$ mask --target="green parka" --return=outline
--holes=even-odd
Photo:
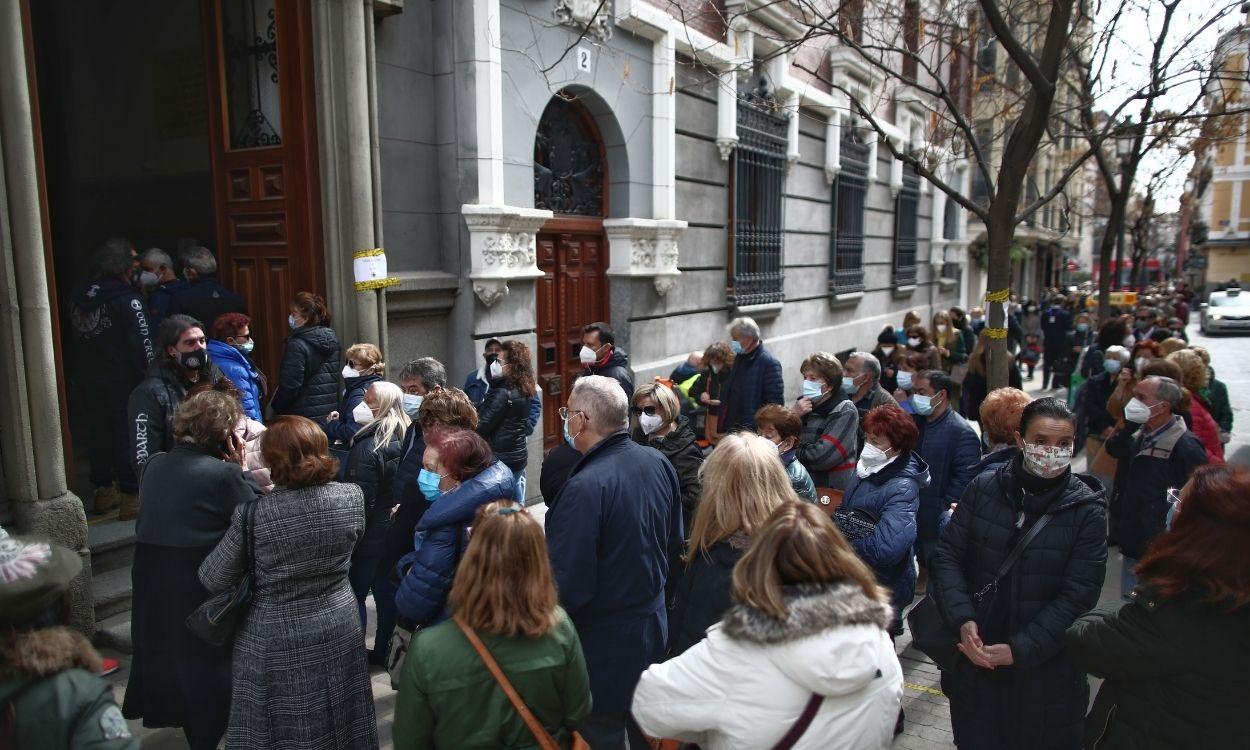
[[[0,650],[0,716],[7,714],[10,704],[14,710],[14,722],[10,729],[14,748],[20,750],[139,750],[139,741],[131,734],[107,682],[93,673],[99,669],[100,657],[80,633],[65,627],[52,627],[18,634],[5,642]],[[0,745],[6,744],[8,737],[0,736]],[[5,732],[4,722],[0,720],[0,733]]]
[[[537,742],[455,622],[450,620],[416,634],[405,662],[396,703],[393,736],[395,750],[424,750],[428,748],[470,750],[539,748]],[[560,608],[557,628],[539,639],[478,634],[522,699],[562,747],[570,747],[571,731],[592,709],[587,669],[577,633],[566,613]]]
[[[1105,679],[1087,719],[1083,747],[1087,750],[1201,750],[1247,746],[1246,713],[1250,682],[1250,606],[1234,612],[1203,602],[1195,592],[1163,600],[1140,586],[1134,593],[1135,602],[1106,604],[1078,619],[1066,633],[1068,654],[1078,668]]]

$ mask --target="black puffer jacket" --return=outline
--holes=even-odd
[[[478,411],[479,421],[476,432],[489,442],[493,455],[515,473],[525,468],[527,456],[526,443],[530,398],[515,388],[508,388],[500,381],[494,381]]]
[[[383,558],[379,564],[379,570],[393,571],[400,558],[413,551],[415,528],[421,517],[431,505],[420,490],[416,480],[423,466],[423,457],[426,445],[419,423],[413,422],[406,432],[399,451],[399,460],[392,484],[391,505],[398,504],[399,509],[394,516],[385,537]]]
[[[307,417],[320,424],[328,414],[336,409],[339,399],[340,345],[334,331],[326,326],[304,326],[294,330],[286,340],[278,381],[271,404],[275,414],[291,414]]]
[[[592,364],[582,371],[582,375],[598,375],[613,378],[619,383],[626,394],[627,401],[632,401],[634,390],[634,375],[629,365],[629,358],[627,352],[623,349],[614,345],[612,350],[605,364],[601,366],[597,363]]]
[[[646,445],[656,449],[666,456],[676,471],[680,483],[684,538],[688,538],[693,521],[695,511],[701,498],[701,484],[699,473],[704,458],[691,428],[687,417],[679,416],[677,426],[669,433],[660,437],[646,437],[636,426],[632,434],[635,441],[642,445]]]
[[[1051,489],[1034,494],[1024,493],[1017,478],[1022,471],[1018,458],[994,471],[980,474],[968,485],[931,559],[930,589],[946,621],[954,628],[974,619],[985,644],[1009,644],[1015,664],[990,671],[977,667],[962,656],[953,670],[942,674],[942,688],[950,698],[955,742],[963,750],[996,750],[1071,749],[1079,746],[1088,698],[1088,682],[1064,651],[1064,631],[1097,603],[1103,581],[1107,556],[1105,502],[1095,480],[1071,473]],[[1045,512],[1053,514],[979,613],[971,595],[987,586],[1022,534]]]
[[[131,460],[136,476],[141,476],[142,470],[151,456],[168,450],[173,446],[174,438],[173,424],[175,412],[185,398],[187,393],[195,384],[183,378],[176,366],[167,360],[159,359],[150,364],[146,376],[130,394],[128,402],[128,422],[130,434],[130,450]],[[219,370],[210,363],[207,373],[209,381],[216,383],[222,376]]]
[[[704,553],[693,553],[689,566],[682,572],[675,594],[675,605],[669,622],[670,642],[669,656],[677,656],[703,639],[708,628],[721,620],[732,604],[731,595],[732,571],[749,546],[750,537],[742,532],[737,532],[717,543]]]
[[[1068,654],[1079,667],[1104,680],[1086,722],[1086,746],[1106,750],[1148,750],[1246,747],[1247,739],[1245,724],[1246,694],[1250,687],[1250,606],[1229,613],[1225,607],[1204,601],[1203,591],[1193,589],[1171,599],[1160,598],[1146,586],[1137,588],[1134,602],[1106,604],[1080,618],[1067,632]]]
[[[367,425],[353,440],[348,457],[345,475],[346,481],[360,486],[364,497],[366,520],[370,525],[377,520],[389,519],[396,494],[394,480],[402,458],[403,434],[396,435],[383,446],[378,447],[377,422]]]

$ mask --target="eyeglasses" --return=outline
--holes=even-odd
[[[558,414],[561,419],[566,422],[574,415],[579,414],[586,416],[584,411],[571,411],[566,407],[559,407]]]
[[[630,412],[635,416],[645,414],[649,416],[655,416],[657,411],[656,406],[652,405],[651,406],[643,407],[634,406],[630,408]]]

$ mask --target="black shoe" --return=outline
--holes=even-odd
[[[904,731],[905,721],[904,709],[900,708],[897,718],[893,734],[896,737]]]
[[[367,655],[367,662],[369,666],[385,668],[387,667],[388,653],[380,653],[375,650],[370,650]]]

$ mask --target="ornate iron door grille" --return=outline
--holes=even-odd
[[[590,115],[581,104],[557,94],[547,106],[540,120],[535,139],[534,156],[534,204],[536,208],[550,210],[557,214],[597,217],[606,215],[604,154],[601,139]]]
[[[863,291],[864,207],[866,202],[869,149],[855,128],[844,127],[840,137],[841,167],[835,182],[831,227],[833,227],[829,287],[834,294],[845,294]]]
[[[917,279],[916,259],[917,251],[917,235],[919,192],[919,179],[911,168],[905,168],[903,182],[896,203],[896,228],[893,277],[895,286],[915,285]]]
[[[776,105],[764,97],[751,97],[738,103],[738,143],[735,149],[732,167],[732,245],[733,249],[729,303],[735,307],[781,302],[784,298],[782,260],[784,224],[782,212],[788,125],[789,117],[776,109]]]

